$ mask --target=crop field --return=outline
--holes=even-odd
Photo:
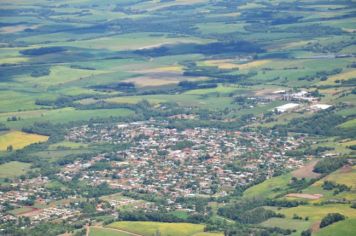
[[[0,178],[12,178],[17,177],[23,174],[27,173],[27,171],[29,171],[31,164],[21,162],[13,161],[14,162],[10,162],[3,164],[0,165]]]
[[[192,236],[198,233],[203,232],[204,225],[184,223],[170,223],[148,222],[133,222],[124,221],[120,222],[116,222],[107,226],[110,228],[120,229],[122,230],[139,234],[146,236],[150,236],[158,231],[159,231],[162,236],[174,235],[187,236]]]
[[[0,151],[2,151],[6,150],[8,146],[12,146],[14,150],[23,148],[31,144],[37,143],[44,142],[48,140],[48,137],[42,135],[25,133],[20,131],[11,131],[3,134],[0,133]]]

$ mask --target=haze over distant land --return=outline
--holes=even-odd
[[[49,1],[1,0],[0,12],[0,235],[23,236],[85,236],[283,236],[351,236],[356,234],[356,114],[355,1],[317,0],[246,0],[236,1],[214,0],[101,0]]]

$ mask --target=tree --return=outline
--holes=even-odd
[[[339,221],[341,221],[345,219],[345,216],[339,213],[329,213],[328,215],[323,218],[320,224],[320,228],[322,228]]]
[[[311,235],[311,231],[309,228],[308,230],[302,231],[301,236],[311,236],[312,234]]]
[[[13,147],[14,146],[11,145],[7,146],[7,150],[8,152],[12,152],[13,151]]]

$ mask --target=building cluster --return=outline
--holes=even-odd
[[[198,128],[181,130],[166,128],[164,122],[148,121],[114,125],[102,125],[82,126],[71,129],[66,138],[70,141],[77,142],[102,143],[109,143],[123,147],[120,151],[100,155],[90,160],[83,160],[67,165],[59,175],[63,180],[69,180],[80,173],[82,179],[94,185],[106,182],[113,188],[150,193],[169,196],[173,200],[180,196],[213,195],[223,195],[234,190],[238,186],[243,186],[253,182],[258,178],[268,178],[274,175],[275,171],[295,168],[301,165],[303,161],[286,155],[287,151],[296,149],[303,141],[292,137],[284,138],[256,132],[242,132],[209,128]],[[110,168],[101,169],[94,168],[105,162]]]

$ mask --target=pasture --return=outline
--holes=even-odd
[[[11,162],[10,162],[3,164],[0,165],[0,178],[12,178],[20,176],[27,173],[30,169],[31,164],[21,162],[13,161]]]
[[[37,143],[44,142],[48,140],[48,136],[46,136],[35,134],[26,133],[19,131],[11,131],[1,134],[0,132],[0,151],[6,151],[8,146],[12,146],[14,150],[21,149],[31,144]]]
[[[312,201],[315,202],[319,202],[323,200],[332,199],[337,199],[356,200],[355,194],[356,190],[356,167],[346,166],[326,176],[320,180],[316,182],[307,188],[303,190],[303,193],[308,194],[322,194],[323,196],[322,198],[317,201]],[[344,184],[352,188],[350,192],[342,192],[338,194],[334,195],[332,190],[324,190],[322,187],[322,183],[323,185],[324,181],[330,181],[334,182],[338,184]]]
[[[91,119],[99,118],[120,117],[130,116],[134,114],[133,110],[117,108],[119,109],[109,109],[87,110],[77,110],[73,108],[68,107],[64,108],[49,110],[40,110],[32,112],[24,112],[12,113],[12,115],[16,115],[17,117],[21,117],[21,119],[16,121],[8,122],[7,123],[8,126],[14,128],[21,128],[32,124],[36,122],[42,122],[49,121],[55,123],[66,123],[76,121],[88,121]],[[6,122],[10,114],[0,114],[0,122]]]
[[[290,208],[282,208],[281,210],[277,210],[277,212],[286,215],[287,218],[292,219],[293,215],[296,214],[304,218],[308,216],[311,222],[315,222],[320,220],[329,213],[333,213],[337,212],[346,216],[347,217],[352,218],[356,218],[356,213],[355,209],[351,208],[349,204],[327,204],[319,206],[315,205],[306,205]]]
[[[321,228],[317,233],[316,231],[315,236],[344,236],[353,235],[356,231],[356,219],[346,219],[346,220],[338,222],[335,223],[324,228]]]
[[[246,190],[243,195],[244,198],[263,197],[272,197],[277,195],[286,188],[287,184],[290,182],[291,178],[291,174],[286,174],[280,176],[271,178]]]

